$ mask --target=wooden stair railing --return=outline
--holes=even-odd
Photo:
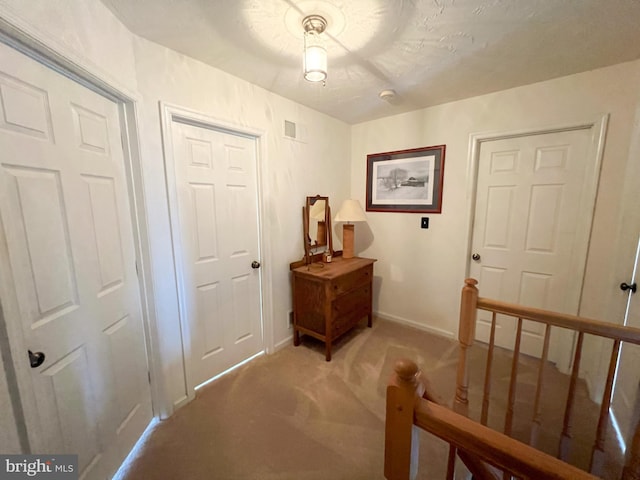
[[[489,342],[481,419],[481,423],[486,424],[491,378],[491,366],[495,345],[496,315],[501,314],[517,319],[517,329],[505,421],[505,434],[509,435],[512,424],[520,341],[522,333],[522,322],[526,320],[545,324],[545,334],[542,355],[539,362],[538,378],[535,395],[530,442],[535,447],[539,428],[541,412],[540,402],[548,355],[551,327],[559,327],[575,331],[577,336],[573,363],[565,406],[561,437],[558,452],[559,458],[566,461],[570,450],[574,398],[581,361],[584,338],[587,334],[609,339],[612,343],[610,360],[598,417],[595,440],[592,450],[589,471],[598,476],[603,475],[604,447],[608,424],[611,399],[621,345],[623,342],[640,345],[640,329],[539,309],[479,297],[476,279],[465,279],[465,285],[462,290],[461,300],[459,337],[460,347],[454,410],[466,415],[468,406],[467,392],[468,386],[467,349],[474,343],[478,309],[492,312],[491,330]]]
[[[622,342],[640,345],[640,329],[613,324],[479,297],[476,279],[467,279],[462,290],[459,332],[459,355],[453,413],[436,403],[429,392],[425,393],[416,365],[406,360],[398,364],[387,389],[387,423],[385,453],[385,475],[388,480],[414,479],[417,466],[417,427],[422,428],[444,439],[458,450],[458,455],[478,479],[497,478],[494,473],[483,468],[483,460],[505,471],[503,479],[512,475],[519,478],[597,478],[566,463],[570,446],[574,401],[585,333],[612,340],[612,349],[590,462],[590,473],[599,477],[603,474],[605,440],[614,381]],[[577,332],[577,339],[564,414],[557,459],[535,449],[541,423],[541,398],[549,347],[551,327],[560,327]],[[530,446],[509,437],[513,424],[522,325],[524,320],[542,323],[545,327],[543,350],[539,363],[533,410]],[[494,356],[496,320],[498,314],[514,317],[518,324],[513,354],[503,434],[486,427],[488,415],[491,384],[491,368]],[[478,309],[492,312],[492,317],[479,424],[467,418],[468,408],[468,350],[474,343]],[[626,480],[640,480],[640,424],[626,453],[628,458],[621,477]],[[447,478],[453,478],[454,453],[449,454]]]
[[[508,475],[518,478],[537,480],[550,479],[575,480],[595,480],[597,477],[459,414],[433,401],[421,382],[417,365],[411,361],[402,359],[397,362],[387,388],[385,439],[385,458],[384,475],[387,480],[401,480],[416,479],[418,471],[418,429],[422,429],[448,442],[477,480],[499,480],[501,475],[487,467],[488,463]],[[446,479],[452,479],[454,474],[452,458],[450,454]]]

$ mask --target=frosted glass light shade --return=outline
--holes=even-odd
[[[314,31],[305,32],[305,43],[303,59],[304,78],[309,81],[314,82],[324,81],[327,77],[327,53],[322,41]]]
[[[360,204],[357,200],[349,199],[344,201],[342,205],[335,218],[335,222],[347,222],[351,223],[358,222],[365,222],[367,219],[365,214]]]

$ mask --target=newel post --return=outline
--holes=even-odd
[[[478,290],[476,286],[478,282],[472,278],[467,278],[461,294],[460,316],[458,337],[459,343],[459,357],[456,381],[456,391],[454,405],[454,410],[458,413],[466,416],[468,412],[468,378],[467,351],[468,347],[472,346],[475,338],[475,334],[477,311]]]
[[[418,467],[418,427],[414,426],[414,411],[416,402],[420,400],[424,392],[424,388],[418,378],[418,367],[412,360],[402,359],[397,361],[387,387],[386,406],[385,439],[385,456],[384,475],[387,480],[412,480],[416,478]]]

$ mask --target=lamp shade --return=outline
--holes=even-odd
[[[335,222],[347,222],[351,223],[358,222],[365,222],[367,219],[365,214],[360,204],[357,200],[353,199],[349,199],[344,201],[342,205],[335,218]]]

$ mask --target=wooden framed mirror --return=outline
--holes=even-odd
[[[330,255],[333,255],[330,207],[328,197],[317,195],[306,197],[306,202],[303,208],[303,221],[305,252],[305,263],[309,264],[322,258],[322,254],[326,252]]]

